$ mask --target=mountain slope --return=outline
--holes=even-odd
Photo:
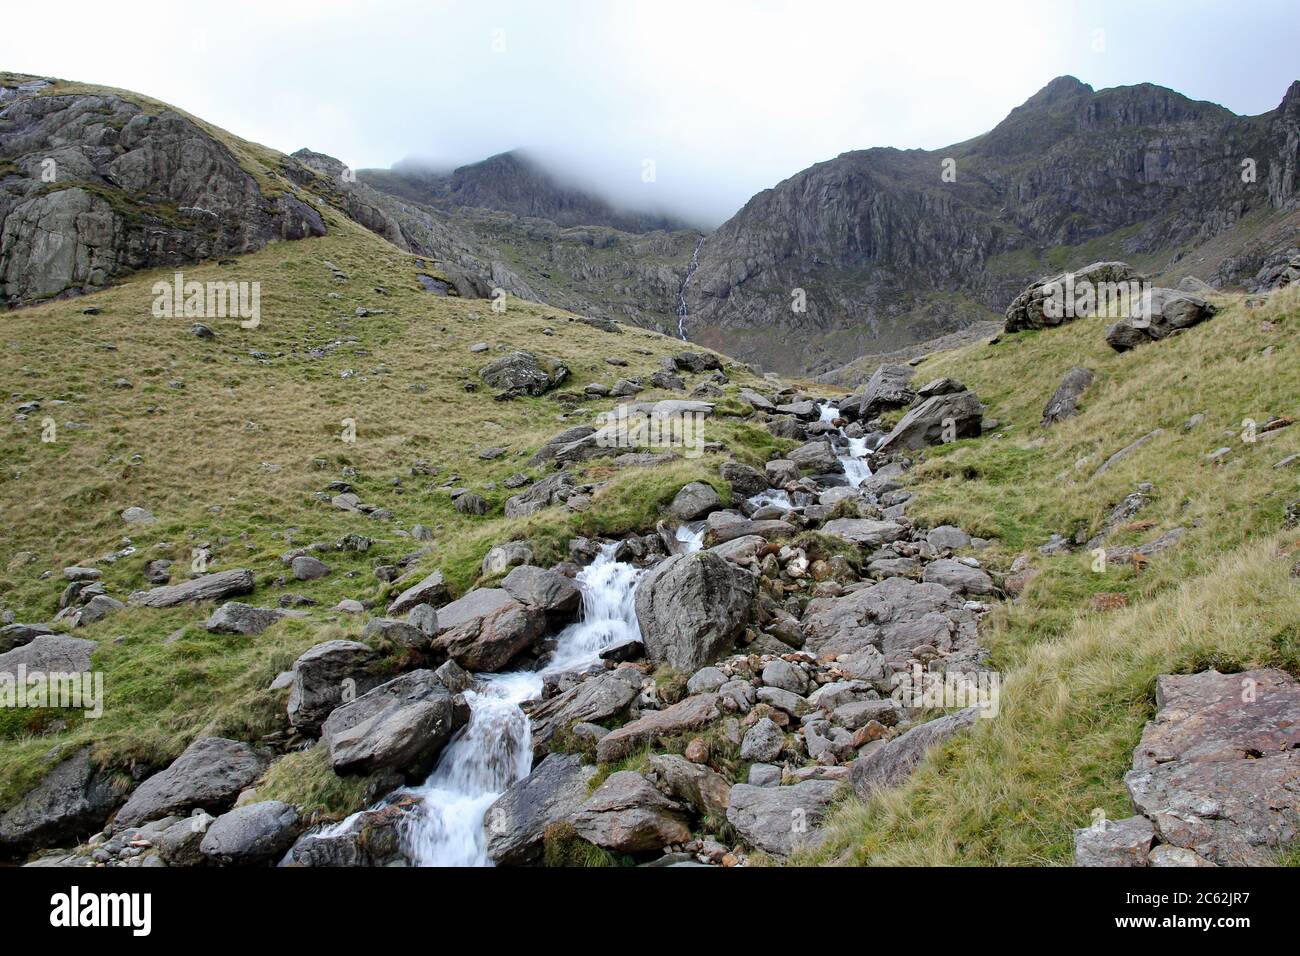
[[[1096,91],[1071,77],[1057,78],[986,135],[938,151],[869,149],[815,165],[757,196],[706,240],[687,292],[690,337],[706,343],[732,342],[735,353],[785,371],[823,371],[863,352],[888,352],[983,319],[994,318],[1020,287],[1044,272],[1104,258],[1125,258],[1156,276],[1192,270],[1217,285],[1242,284],[1270,253],[1296,244],[1300,188],[1300,81],[1292,85],[1278,109],[1258,117],[1242,117],[1151,84]],[[1255,160],[1256,181],[1242,182],[1242,160]],[[794,290],[806,293],[807,312],[791,311]],[[945,182],[945,159],[956,177]]]
[[[685,228],[684,224],[664,215],[617,209],[611,203],[588,191],[562,183],[539,163],[522,150],[511,150],[474,163],[461,166],[446,174],[425,170],[411,164],[401,164],[389,170],[360,170],[357,179],[391,194],[426,205],[483,208],[525,217],[547,219],[561,226],[604,226],[624,232],[670,231]]]

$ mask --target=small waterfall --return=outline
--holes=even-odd
[[[682,552],[687,553],[698,551],[702,548],[706,525],[703,521],[690,524],[683,524],[678,527],[675,533],[675,540],[682,545]]]
[[[756,508],[767,506],[773,506],[785,511],[793,510],[793,504],[788,493],[784,490],[774,489],[761,492],[748,498],[747,502]]]
[[[487,809],[511,784],[529,774],[532,764],[531,727],[521,704],[540,695],[545,674],[579,669],[597,662],[599,651],[614,642],[640,635],[634,604],[634,591],[641,570],[613,558],[614,544],[604,546],[594,562],[578,574],[583,596],[582,618],[559,633],[553,658],[542,670],[478,675],[474,689],[465,693],[471,710],[470,721],[446,747],[424,785],[404,791],[422,799],[404,824],[403,837],[408,858],[418,866],[488,866],[483,821]]]
[[[872,474],[866,459],[867,451],[865,438],[849,438],[844,434],[844,430],[841,426],[838,431],[848,443],[849,455],[839,457],[850,487],[858,489]],[[828,402],[819,403],[819,421],[833,424],[839,417],[839,408]]]
[[[679,291],[679,302],[677,310],[678,320],[678,333],[681,341],[688,341],[684,324],[688,314],[686,295],[687,286],[697,267],[699,254],[705,238],[701,237],[694,250],[688,266],[687,272]]]

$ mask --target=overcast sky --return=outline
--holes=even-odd
[[[623,204],[674,211],[713,225],[735,212],[755,192],[843,151],[879,145],[937,148],[986,131],[1053,77],[1070,73],[1096,88],[1150,81],[1249,115],[1273,109],[1300,72],[1300,24],[1295,0],[1139,2],[1024,2],[700,0],[309,0],[105,3],[64,0],[58,4],[7,3],[0,41],[0,68],[129,88],[177,105],[237,134],[288,152],[307,145],[357,167],[386,167],[410,156],[456,165],[520,146]],[[654,182],[645,181],[646,160],[654,162]]]

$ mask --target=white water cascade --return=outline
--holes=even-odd
[[[704,241],[702,236],[694,250],[688,266],[687,272],[679,291],[679,302],[677,311],[678,319],[678,330],[679,338],[683,341],[688,341],[685,329],[685,321],[688,315],[688,308],[686,298],[687,286],[697,267],[699,254]]]
[[[404,825],[404,842],[408,858],[418,866],[488,866],[483,820],[488,807],[514,782],[529,774],[532,764],[531,727],[521,703],[540,696],[545,674],[579,669],[595,662],[601,649],[619,640],[639,636],[633,597],[640,570],[613,558],[614,543],[603,547],[596,560],[578,575],[583,597],[581,619],[560,633],[552,660],[541,670],[478,675],[473,689],[465,693],[471,710],[470,720],[440,755],[437,765],[422,786],[405,791],[421,800]]]
[[[848,443],[849,454],[838,458],[843,467],[850,487],[857,488],[873,474],[866,460],[867,451],[865,438],[850,438],[844,434],[844,430],[841,426],[838,431]],[[828,402],[818,404],[821,422],[833,423],[839,416],[839,408]]]
[[[675,533],[675,540],[682,546],[681,551],[687,553],[698,551],[702,548],[706,525],[703,521],[690,524],[683,524],[678,527]]]

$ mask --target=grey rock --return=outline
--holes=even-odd
[[[154,608],[163,608],[201,601],[214,600],[245,594],[253,590],[254,580],[252,572],[244,569],[234,569],[201,576],[187,581],[152,589],[133,592],[128,599],[131,605]]]
[[[1045,427],[1055,424],[1077,414],[1079,399],[1094,380],[1094,374],[1089,368],[1075,367],[1067,371],[1056,391],[1044,408],[1041,424]]]
[[[982,432],[983,407],[972,391],[934,396],[908,411],[875,450],[879,454],[916,450],[943,442],[946,436],[954,439],[978,437]]]
[[[624,770],[610,775],[572,816],[572,823],[580,837],[600,847],[621,853],[646,853],[661,849],[666,845],[687,842],[691,837],[682,806],[666,798],[639,773]]]
[[[691,482],[680,489],[674,498],[669,509],[672,515],[682,521],[692,521],[704,518],[711,512],[722,507],[721,498],[711,485],[703,482]]]
[[[373,774],[385,768],[415,776],[427,773],[458,726],[452,694],[431,670],[417,670],[381,684],[356,699],[335,709],[322,726],[322,740],[328,744],[332,768],[339,774]]]
[[[568,378],[569,370],[562,362],[524,350],[509,353],[494,361],[480,370],[479,375],[484,382],[505,395],[542,395]]]
[[[808,675],[800,668],[784,660],[777,658],[765,665],[762,671],[762,680],[765,685],[776,687],[801,696],[807,693],[809,685]]]
[[[124,788],[92,763],[89,748],[83,748],[55,765],[42,778],[38,784],[0,815],[0,852],[24,851],[57,844],[62,841],[82,839],[101,826],[122,798]]]
[[[768,718],[761,718],[746,733],[742,741],[740,755],[742,760],[768,763],[777,759],[785,746],[785,735],[779,726]]]
[[[313,580],[329,575],[330,568],[325,563],[313,557],[305,555],[301,555],[294,558],[291,563],[291,572],[295,579],[302,581]]]
[[[258,779],[267,766],[266,758],[247,744],[219,737],[204,737],[193,741],[170,766],[142,781],[112,822],[116,831],[175,813],[184,813],[197,807],[214,814],[229,807],[241,791]]]
[[[501,583],[501,588],[520,603],[539,607],[555,620],[562,620],[576,614],[581,606],[581,595],[570,579],[557,572],[529,565],[523,565],[513,569]]]
[[[387,613],[391,618],[404,613],[419,604],[440,605],[448,599],[448,590],[441,571],[434,571],[399,594],[388,606]]]
[[[345,700],[364,693],[381,681],[369,674],[369,669],[379,656],[370,646],[354,641],[336,640],[314,645],[296,660],[292,669],[294,676],[287,709],[290,723],[303,733],[317,734],[328,715]]]
[[[598,771],[597,766],[584,764],[579,755],[554,753],[545,757],[527,776],[511,785],[487,810],[484,819],[488,855],[494,862],[504,865],[519,865],[536,862],[541,854],[546,826],[567,820],[586,802],[590,794],[589,784]]]
[[[481,565],[481,572],[483,576],[491,576],[505,571],[516,566],[529,564],[534,556],[531,546],[526,542],[514,541],[492,547],[485,556]]]
[[[840,789],[839,783],[827,780],[808,780],[792,786],[754,786],[747,784],[737,784],[731,789],[727,819],[745,841],[757,849],[782,857],[800,849],[815,847],[825,837],[820,828]]]
[[[854,761],[850,766],[850,780],[859,797],[867,799],[878,790],[893,788],[905,781],[922,761],[931,749],[973,725],[978,715],[978,708],[972,707],[919,725]]]
[[[697,671],[688,679],[687,686],[688,694],[708,693],[717,690],[729,681],[729,677],[717,667],[708,666]]]
[[[583,681],[563,693],[535,705],[529,712],[532,742],[536,756],[545,752],[555,735],[577,723],[593,723],[603,721],[621,713],[637,698],[641,688],[640,674],[629,668],[618,668]]]
[[[939,584],[959,593],[974,594],[992,594],[996,592],[996,587],[988,574],[980,569],[970,567],[958,561],[947,559],[939,559],[927,565],[923,575],[923,582]]]
[[[242,806],[221,815],[210,825],[200,843],[200,850],[203,855],[216,862],[227,865],[253,865],[281,855],[294,843],[299,831],[299,814],[295,807],[277,800],[268,800]]]
[[[205,623],[205,629],[214,633],[251,635],[258,634],[288,615],[284,610],[255,607],[238,602],[227,602],[215,610]]]
[[[81,673],[91,670],[91,655],[97,646],[96,642],[62,635],[36,636],[27,643],[0,655],[0,674],[8,674],[16,680],[19,667],[23,667],[28,675],[39,673]]]
[[[755,594],[754,578],[749,574],[707,550],[669,558],[641,579],[635,591],[635,607],[648,658],[655,663],[664,662],[682,672],[692,672],[713,661],[731,645],[744,628]]]
[[[1150,821],[1142,816],[1136,816],[1116,821],[1105,820],[1096,826],[1074,830],[1074,865],[1082,867],[1147,866],[1148,855],[1155,837],[1154,829]]]

